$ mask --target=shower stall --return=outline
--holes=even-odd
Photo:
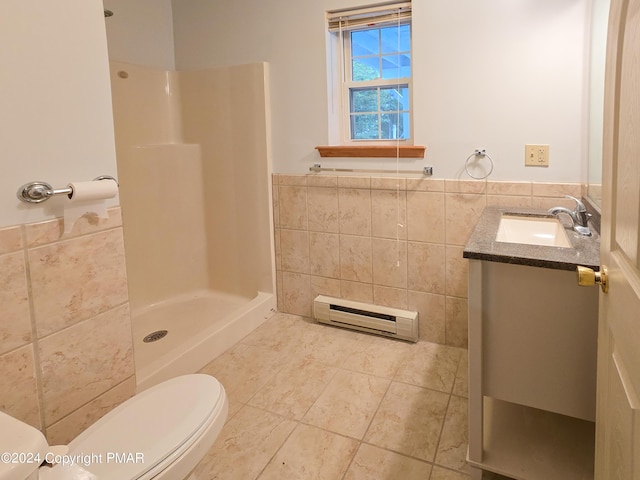
[[[196,371],[258,326],[276,310],[274,274],[269,143],[267,65],[263,63],[193,71],[173,71],[111,61],[110,65],[118,167],[138,388],[142,389],[175,375]]]

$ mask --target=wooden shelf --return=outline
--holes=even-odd
[[[359,158],[374,157],[395,158],[398,156],[401,158],[424,158],[426,147],[424,146],[403,145],[399,146],[366,146],[319,146],[315,147],[319,152],[321,157],[361,157]]]

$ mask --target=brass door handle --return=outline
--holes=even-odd
[[[576,266],[577,280],[578,285],[583,286],[593,286],[597,284],[601,286],[603,292],[608,293],[608,282],[607,267],[603,265],[599,271],[595,271],[591,268],[580,266]]]

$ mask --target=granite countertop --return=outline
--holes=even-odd
[[[572,271],[579,265],[589,267],[598,270],[600,265],[599,255],[600,237],[598,233],[590,224],[592,236],[588,237],[579,234],[571,229],[569,224],[564,215],[558,217],[565,226],[565,230],[573,248],[568,248],[501,242],[495,240],[502,213],[520,215],[554,217],[545,210],[528,209],[512,207],[486,207],[464,249],[463,258],[474,259],[496,262]]]

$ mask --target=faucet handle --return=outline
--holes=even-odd
[[[569,195],[564,195],[565,198],[568,198],[573,200],[577,203],[575,210],[577,212],[586,212],[587,210],[583,202],[579,199],[573,196]]]

